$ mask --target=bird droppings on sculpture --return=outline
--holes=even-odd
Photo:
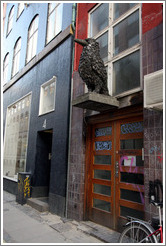
[[[80,76],[87,86],[88,88],[88,92],[95,92],[100,94],[109,95],[107,85],[107,72],[102,59],[100,55],[100,51],[99,44],[96,40],[91,38],[88,38],[84,40],[78,39],[73,40],[84,47],[80,58],[78,71],[80,75]]]

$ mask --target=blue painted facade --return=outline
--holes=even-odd
[[[6,19],[4,29],[3,58],[9,52],[10,56],[9,57],[9,63],[8,80],[12,79],[11,78],[12,65],[13,51],[14,46],[19,37],[21,37],[21,47],[20,66],[20,70],[25,66],[26,54],[27,43],[28,29],[31,22],[37,14],[38,15],[39,15],[38,37],[37,50],[37,54],[38,54],[43,50],[46,45],[46,37],[47,23],[47,19],[48,3],[31,3],[27,8],[26,6],[18,19],[17,20],[17,15],[18,3],[12,4],[14,3],[9,3],[11,4],[7,4],[6,15]],[[62,27],[62,31],[66,29],[71,23],[72,17],[72,3],[63,3],[63,10]],[[14,12],[14,18],[12,31],[7,35],[6,36],[7,30],[7,18],[12,7],[13,5],[15,9]]]
[[[68,140],[69,129],[71,82],[72,53],[73,43],[73,36],[69,29],[72,22],[72,3],[63,3],[62,31],[51,41],[46,45],[47,16],[48,8],[48,3],[30,3],[24,10],[17,20],[17,11],[18,3],[14,4],[15,7],[14,12],[13,27],[10,33],[6,36],[8,16],[13,3],[7,4],[6,17],[4,29],[3,48],[3,59],[9,51],[9,58],[8,81],[4,88],[3,102],[4,122],[4,131],[7,107],[15,102],[29,93],[32,95],[31,102],[28,143],[26,167],[26,172],[31,172],[32,178],[32,196],[43,196],[47,195],[43,188],[48,184],[49,194],[50,211],[64,216],[65,210],[66,184],[67,174]],[[56,83],[55,110],[52,112],[39,116],[39,107],[40,91],[41,85],[50,80],[54,75],[57,78]],[[45,170],[43,170],[39,158],[40,153],[37,151],[45,140],[45,147],[47,147],[46,143],[50,138],[45,139],[44,132],[51,129],[52,135],[52,152],[49,183],[45,185]],[[26,65],[26,56],[28,29],[31,22],[36,15],[39,15],[37,51],[36,57]],[[11,81],[12,62],[14,45],[19,37],[21,37],[21,50],[19,72],[16,76],[18,77],[10,87],[8,85]],[[5,187],[9,190],[10,184],[6,177],[4,180]],[[25,71],[26,66],[31,67]],[[56,39],[60,40],[55,45]],[[43,127],[44,121],[47,124]],[[55,203],[58,198],[58,205]],[[11,189],[14,193],[13,188]]]

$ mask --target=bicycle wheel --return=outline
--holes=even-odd
[[[157,239],[155,235],[151,235],[150,237],[148,236],[152,233],[147,228],[142,225],[138,224],[129,224],[122,233],[119,239],[119,243],[157,243]]]

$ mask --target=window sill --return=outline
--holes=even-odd
[[[16,182],[18,182],[18,179],[13,177],[14,178],[6,176],[4,174],[3,178]]]
[[[126,96],[130,96],[132,94],[143,90],[142,89],[141,87],[137,87],[137,88],[123,92],[119,94],[115,95],[113,95],[114,97],[118,99],[122,98]]]
[[[41,113],[37,116],[41,117],[39,116],[43,116],[47,114],[51,113],[55,111],[55,109],[53,109],[44,113]]]

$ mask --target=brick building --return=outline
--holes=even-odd
[[[149,220],[156,212],[155,208],[149,204],[149,181],[158,180],[163,183],[163,125],[162,94],[163,44],[163,2],[159,3],[104,3],[100,4],[90,3],[78,3],[76,25],[76,38],[83,39],[90,37],[94,38],[99,42],[101,55],[107,69],[109,94],[113,97],[117,99],[119,103],[119,107],[115,107],[105,112],[98,112],[97,107],[95,111],[83,106],[75,105],[72,109],[70,153],[68,172],[68,184],[67,217],[80,220],[87,219],[111,228],[119,230],[124,223],[127,215]],[[73,78],[73,101],[87,92],[87,88],[80,77],[78,71],[79,60],[83,48],[78,44],[75,45],[75,54]]]

